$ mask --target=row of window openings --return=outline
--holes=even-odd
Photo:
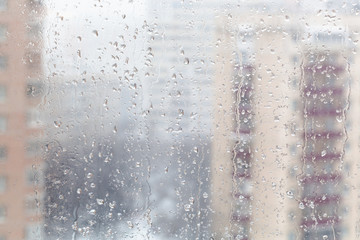
[[[25,240],[33,240],[42,239],[42,228],[41,223],[35,223],[27,226],[25,230]],[[2,206],[0,206],[0,224],[5,223],[6,219],[6,208]],[[35,204],[35,206],[33,206],[34,204],[29,205],[27,204],[26,203],[27,208],[35,207],[36,209],[36,204],[34,199],[33,201]],[[7,240],[7,239],[4,235],[0,235],[0,240]]]
[[[41,62],[41,54],[37,52],[28,52],[30,53],[26,53],[23,59],[23,63],[29,67],[31,69],[33,69],[39,67]],[[1,57],[0,55],[0,70],[4,71],[5,70],[7,69],[8,65],[8,59],[7,57],[2,55]]]
[[[44,1],[42,0],[28,0],[28,2],[27,0],[28,6],[32,7],[36,7],[42,5]],[[0,11],[4,11],[8,9],[8,4],[9,0],[0,0]],[[0,239],[1,240],[1,237]]]
[[[43,121],[41,120],[40,113],[36,111],[28,111],[26,115],[26,126],[29,128],[37,128],[42,126],[43,125]],[[5,116],[0,116],[0,134],[5,134],[8,130],[8,118]]]
[[[26,212],[30,215],[33,215],[38,209],[39,211],[39,205],[37,200],[33,198],[32,199],[26,200],[25,203]],[[0,205],[0,224],[5,223],[6,221],[6,207],[1,207]],[[1,240],[1,237],[0,239]]]
[[[42,185],[43,181],[42,180],[42,171],[40,170],[26,169],[25,174],[26,180],[26,184],[30,186],[37,186]],[[0,194],[4,194],[6,192],[8,184],[8,180],[7,177],[3,176],[0,176]]]
[[[33,224],[26,227],[25,232],[25,240],[34,240],[43,239],[42,227],[41,224],[37,223],[38,224]],[[3,235],[1,237],[0,235],[0,240],[10,240]]]
[[[42,84],[38,83],[34,83],[34,84],[29,83],[28,85],[27,83],[26,94],[28,98],[31,98],[38,97],[42,95],[43,87],[42,89]],[[7,97],[7,90],[6,86],[2,85],[0,85],[0,103],[4,103],[6,101]]]
[[[26,155],[29,157],[34,157],[41,153],[41,145],[37,142],[31,142],[27,145],[26,150]],[[0,146],[0,163],[6,161],[8,157],[8,151],[6,147],[4,146]],[[1,193],[1,189],[0,191]]]

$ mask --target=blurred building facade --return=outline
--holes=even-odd
[[[0,83],[0,210],[0,240],[40,239],[41,231],[41,204],[42,192],[40,188],[42,183],[41,170],[41,162],[39,157],[40,147],[38,138],[41,134],[41,124],[39,116],[39,111],[34,109],[40,101],[43,89],[41,84],[42,62],[41,24],[43,13],[42,1],[36,0],[10,1],[2,0],[0,4],[0,66],[1,70]]]
[[[358,194],[358,184],[355,179],[358,173],[357,164],[359,133],[354,125],[359,116],[358,82],[360,71],[352,67],[359,63],[357,43],[359,28],[356,8],[350,5],[348,11],[344,10],[337,12],[330,8],[324,8],[315,14],[303,8],[289,5],[286,11],[269,10],[264,6],[262,10],[250,9],[248,13],[232,13],[242,17],[222,18],[218,24],[218,37],[222,39],[216,59],[218,63],[214,84],[215,95],[214,106],[214,134],[212,160],[212,196],[214,237],[228,237],[236,239],[356,239],[359,217],[355,212],[359,209]],[[351,6],[355,10],[351,13]]]
[[[147,1],[147,8],[148,16],[147,21],[150,27],[149,32],[149,46],[148,51],[150,58],[145,63],[149,70],[143,84],[145,96],[143,105],[150,110],[149,123],[152,127],[152,133],[166,140],[174,134],[179,134],[183,136],[209,135],[211,127],[211,112],[207,111],[211,108],[212,101],[210,93],[212,76],[214,72],[214,64],[213,59],[215,46],[215,17],[218,11],[222,11],[225,3],[211,0],[209,1],[182,1]]]

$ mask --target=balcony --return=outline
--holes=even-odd
[[[314,73],[318,73],[322,74],[327,73],[333,73],[337,74],[343,72],[345,67],[338,65],[326,63],[322,63],[324,64],[314,64],[308,65],[304,68],[305,72],[307,72],[311,74]]]
[[[233,222],[242,223],[246,223],[250,222],[250,216],[246,215],[239,215],[233,214],[232,219]]]
[[[316,183],[333,182],[340,182],[342,178],[342,176],[338,174],[324,174],[322,175],[315,175],[308,177],[306,177],[300,180],[303,183],[301,184]]]
[[[301,202],[305,205],[306,205],[309,203],[313,203],[316,205],[324,205],[328,204],[337,203],[341,200],[341,195],[337,195],[336,193],[336,195],[318,196],[308,196],[304,198]]]
[[[303,221],[301,225],[303,227],[316,227],[320,225],[324,226],[331,225],[336,225],[340,224],[340,218],[337,216],[332,216],[330,217],[322,218],[320,219],[319,217],[315,219],[308,219]]]
[[[307,96],[312,99],[315,94],[320,95],[325,94],[329,96],[338,96],[342,94],[343,94],[343,89],[339,87],[323,87],[319,88],[313,87],[307,87],[303,89],[304,94],[305,92],[305,97]]]
[[[308,133],[306,134],[306,138],[310,138],[315,140],[316,139],[326,139],[339,138],[344,136],[344,133],[339,131],[324,131],[322,132],[314,132]]]
[[[324,155],[322,154],[315,154],[314,153],[304,156],[304,158],[305,160],[310,162],[311,161],[317,162],[321,161],[325,162],[332,161],[340,161],[342,157],[343,154],[341,153],[328,153]]]

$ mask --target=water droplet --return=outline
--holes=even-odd
[[[97,30],[93,30],[93,32],[97,37],[99,34]]]
[[[184,207],[185,211],[190,211],[191,207],[191,205],[189,204],[185,204]]]
[[[189,58],[185,58],[184,60],[184,64],[187,65],[189,64]]]
[[[305,207],[303,203],[301,201],[299,204],[299,208],[301,209],[305,209]]]
[[[96,215],[96,210],[95,209],[91,209],[89,212],[89,214],[94,215]]]
[[[182,109],[178,109],[178,114],[179,116],[183,116],[184,114],[184,110]]]
[[[132,229],[134,226],[132,222],[131,221],[127,221],[128,227]]]
[[[88,180],[89,179],[93,177],[93,174],[92,173],[88,173],[87,176]]]
[[[340,116],[336,116],[336,119],[339,123],[342,122],[342,117]]]
[[[203,198],[206,198],[204,199],[208,198],[208,193],[206,192],[203,193]]]
[[[104,200],[102,199],[96,199],[97,204],[99,205],[103,205],[104,204]]]
[[[323,150],[321,153],[321,157],[323,157],[327,154],[326,150]]]
[[[286,193],[289,198],[293,198],[294,194],[292,191],[287,191]]]
[[[62,122],[60,121],[54,121],[54,125],[56,128],[60,128],[62,124]]]
[[[115,208],[116,202],[114,201],[110,203],[109,202],[109,206],[111,209]]]
[[[328,235],[324,235],[322,236],[323,240],[328,240]]]
[[[77,190],[77,194],[81,194],[82,191],[81,188],[78,188]]]

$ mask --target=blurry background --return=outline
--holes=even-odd
[[[157,1],[110,0],[72,1],[32,0],[0,0],[0,240],[105,239],[298,239],[319,240],[360,239],[360,191],[359,172],[360,129],[357,125],[360,115],[359,55],[360,5],[357,1],[306,0],[248,1],[185,0]]]

